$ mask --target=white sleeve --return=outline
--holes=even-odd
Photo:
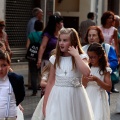
[[[85,59],[89,60],[89,58],[87,54],[80,54],[81,59]]]
[[[110,75],[112,73],[112,69],[110,67],[106,67],[106,71],[109,72],[110,72]]]
[[[52,55],[49,60],[54,66],[55,59],[55,56],[53,55]]]

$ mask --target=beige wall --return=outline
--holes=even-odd
[[[58,0],[55,0],[55,5],[56,7],[54,8],[58,11],[65,12],[72,12],[70,11],[75,12],[79,12],[79,0],[62,0],[61,3],[58,3]]]
[[[0,19],[5,19],[5,6],[6,0],[0,0]]]
[[[59,0],[55,0],[55,11],[60,11],[62,15],[62,16],[66,16],[79,17],[79,25],[80,23],[80,22],[87,19],[87,13],[90,12],[96,12],[96,2],[97,0],[62,0],[62,2],[60,3],[56,2]],[[100,25],[101,24],[100,21],[102,15],[104,11],[107,11],[107,4],[108,0],[98,0],[98,9],[97,15],[98,15],[97,19],[95,19],[95,23],[97,20],[97,25]]]

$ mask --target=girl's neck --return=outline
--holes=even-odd
[[[65,57],[71,56],[68,52],[66,53],[65,51],[62,56]]]

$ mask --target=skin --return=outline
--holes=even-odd
[[[110,74],[111,73],[108,72],[104,73],[104,81],[101,81],[97,76],[93,75],[91,75],[87,77],[83,77],[82,82],[85,87],[87,87],[87,83],[90,81],[94,81],[97,82],[97,83],[99,86],[107,91],[111,91],[112,84],[111,81]],[[92,65],[94,67],[98,67],[99,66],[99,62],[100,56],[99,56],[94,52],[90,52],[89,50],[88,54],[90,61],[89,61]]]
[[[99,37],[98,34],[96,30],[93,30],[91,29],[88,34],[88,40],[89,44],[93,44],[91,43],[95,42],[99,43],[100,39],[99,41]]]
[[[87,64],[86,65],[86,60],[83,60],[81,59],[77,48],[74,48],[71,44],[69,35],[65,34],[61,34],[60,36],[59,45],[60,49],[63,53],[64,58],[65,57],[69,56],[73,56],[75,60],[76,65],[80,71],[84,76],[88,76],[90,74],[90,70]],[[55,82],[55,69],[53,64],[51,64],[49,76],[47,85],[46,89],[45,94],[43,105],[43,113],[45,117],[46,114],[46,106],[48,98],[48,97],[53,86]]]
[[[8,61],[4,60],[0,59],[0,78],[4,78],[7,74],[9,70],[10,66],[7,62]]]

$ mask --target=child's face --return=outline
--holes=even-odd
[[[99,61],[100,57],[94,52],[90,51],[88,51],[89,61],[92,65],[93,66],[98,66],[99,65]]]
[[[69,55],[68,50],[69,46],[71,46],[70,36],[67,34],[62,34],[60,35],[59,46],[62,53],[63,51],[64,55]]]
[[[0,78],[2,78],[8,73],[10,66],[7,62],[8,61],[0,59]]]

